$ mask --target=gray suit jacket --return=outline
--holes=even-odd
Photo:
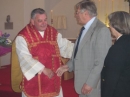
[[[74,79],[75,85],[75,89],[78,94],[81,94],[81,90],[84,83],[85,83],[92,87],[93,89],[93,90],[90,95],[98,88],[98,84],[100,80],[100,75],[104,62],[104,60],[108,51],[108,50],[112,44],[111,35],[109,29],[101,22],[96,18],[90,27],[80,43],[79,46],[75,59],[73,58],[74,56],[75,48],[76,44],[74,47],[73,54],[71,59],[67,64],[69,67],[69,72],[74,71],[75,77],[75,81]],[[88,96],[91,97],[100,97],[98,96]],[[95,95],[97,95],[96,93]]]

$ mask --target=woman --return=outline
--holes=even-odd
[[[130,97],[130,34],[130,17],[129,13],[122,11],[117,11],[112,13],[108,16],[111,33],[116,39],[115,43],[114,44],[109,50],[107,55],[105,59],[104,66],[101,75],[102,80],[101,81],[101,96],[104,97]]]

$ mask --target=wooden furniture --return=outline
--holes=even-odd
[[[73,43],[75,43],[76,39],[77,38],[71,38],[67,39],[69,40]]]
[[[74,75],[73,72],[67,72],[69,71],[65,72],[63,75],[63,79],[66,80],[68,80],[72,78],[73,78]],[[70,60],[67,58],[62,58],[62,61],[64,65]]]
[[[63,75],[63,79],[65,80],[68,80],[74,77],[74,72],[67,72],[69,71],[65,72]],[[62,61],[64,65],[70,60],[67,58],[62,58]],[[73,43],[75,43],[76,38],[75,40],[75,38],[70,38],[72,39],[67,39],[69,40]]]

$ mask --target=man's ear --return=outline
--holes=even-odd
[[[30,21],[33,26],[34,24],[34,20],[32,18]]]

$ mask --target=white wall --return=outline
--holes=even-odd
[[[56,15],[63,15],[67,17],[67,29],[63,30],[58,30],[61,34],[62,32],[63,37],[72,38],[76,38],[78,36],[79,30],[81,26],[77,25],[76,18],[75,20],[74,13],[74,5],[81,0],[73,0],[73,2],[70,2],[70,0],[61,0],[54,6],[52,6],[51,10],[53,10],[53,14]]]
[[[23,0],[0,0],[0,30],[4,32],[6,32],[12,35],[8,38],[13,39],[14,39],[15,36],[20,29],[22,29],[24,22],[24,17],[23,19],[24,12],[23,7],[24,9],[23,2],[24,4]],[[11,18],[11,22],[13,22],[13,29],[9,30],[6,30],[4,26],[4,23],[5,25],[7,15],[10,15]]]
[[[29,23],[31,11],[35,8],[43,8],[44,10],[45,6],[44,3],[45,5],[44,0],[23,0],[24,2],[24,6],[23,4],[24,8],[23,10],[24,12],[24,18],[23,16],[24,22],[24,26],[25,26]],[[49,0],[47,0],[47,1],[48,1]]]
[[[23,4],[24,4],[23,0],[0,0],[0,30],[4,32],[3,33],[7,32],[8,33],[12,36],[8,37],[12,40],[14,39],[19,30],[23,28],[24,22],[24,17],[23,19],[24,13],[24,9],[23,11],[24,7]],[[11,22],[13,22],[13,29],[9,30],[6,30],[4,26],[4,23],[5,25],[7,15],[10,15],[11,19]],[[6,55],[2,57],[1,58],[1,65],[6,65],[10,64],[10,53]]]
[[[8,37],[12,40],[14,40],[14,39],[19,31],[27,24],[29,23],[30,18],[30,14],[32,10],[32,9],[37,8],[39,7],[44,8],[44,0],[38,0],[40,2],[37,2],[37,0],[4,0],[0,0],[0,13],[1,11],[0,18],[0,30],[4,32],[2,33],[6,32],[10,34],[12,36]],[[11,16],[11,22],[13,22],[13,29],[9,30],[7,30],[4,28],[4,24],[6,21],[6,16],[9,15]],[[0,63],[2,65],[6,65],[10,64],[10,56],[11,54],[9,53],[5,55],[0,58],[1,62]]]

